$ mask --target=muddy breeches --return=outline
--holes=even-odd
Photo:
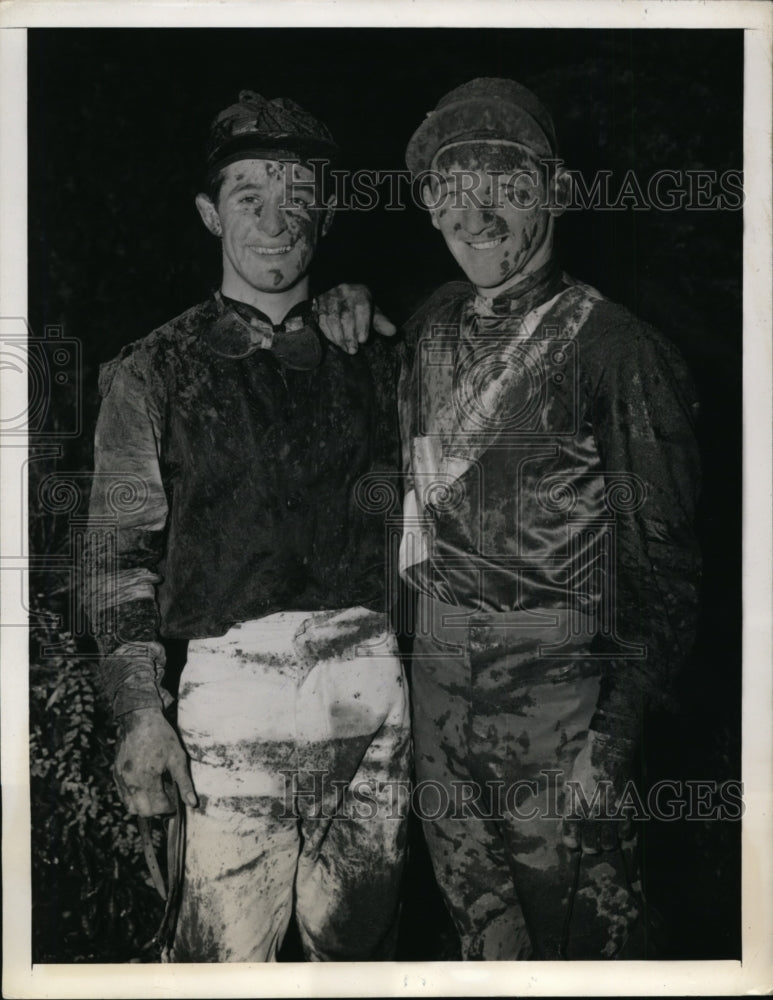
[[[200,806],[187,811],[186,864],[180,916],[171,958],[178,962],[274,961],[294,910],[305,954],[311,960],[390,959],[394,946],[403,858],[411,749],[407,691],[394,637],[386,630],[384,616],[360,607],[337,611],[279,613],[234,627],[223,637],[191,642],[180,690],[178,720]]]
[[[460,936],[464,959],[599,959],[615,957],[645,958],[640,932],[642,903],[636,872],[633,841],[598,855],[585,855],[564,847],[561,836],[562,784],[584,742],[599,690],[599,663],[581,656],[588,640],[582,637],[561,648],[575,657],[562,658],[540,655],[540,647],[557,639],[561,628],[524,626],[524,619],[492,614],[475,626],[460,621],[461,609],[424,600],[422,607],[425,634],[416,637],[412,667],[412,700],[417,782],[415,794],[437,879]]]

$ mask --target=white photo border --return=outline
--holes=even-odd
[[[677,28],[742,28],[745,32],[744,168],[745,176],[743,299],[744,350],[743,459],[743,772],[745,812],[742,831],[743,961],[584,963],[475,962],[231,965],[33,965],[31,960],[28,747],[28,658],[26,628],[0,628],[3,821],[3,995],[10,997],[168,997],[361,996],[730,995],[769,993],[773,987],[773,706],[771,474],[773,450],[771,184],[771,62],[773,5],[753,2],[670,2],[664,0],[534,0],[528,3],[388,0],[357,4],[356,0],[186,2],[147,0],[3,0],[0,9],[0,317],[27,316],[26,27],[340,27]],[[24,519],[18,502],[27,447],[21,438],[0,453],[0,543],[4,557],[25,562]],[[2,615],[19,614],[18,572],[0,574]],[[13,399],[14,413],[23,411],[25,399]]]

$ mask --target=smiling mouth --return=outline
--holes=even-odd
[[[289,253],[292,248],[291,244],[279,247],[272,247],[252,246],[248,248],[253,252],[260,255],[274,256]]]
[[[473,242],[469,242],[468,245],[471,249],[478,250],[486,250],[494,248],[500,245],[505,241],[506,237],[501,237],[484,241]]]

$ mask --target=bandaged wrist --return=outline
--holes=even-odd
[[[157,642],[142,643],[128,643],[119,647],[101,662],[100,678],[103,689],[116,719],[128,712],[141,708],[156,707],[163,711],[174,699],[161,685],[165,659],[163,647]]]

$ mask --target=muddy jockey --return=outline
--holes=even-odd
[[[510,79],[476,79],[449,92],[417,128],[405,155],[430,217],[467,278],[439,288],[405,325],[399,396],[405,516],[399,570],[418,596],[418,624],[413,649],[411,698],[417,786],[436,789],[435,802],[425,799],[423,824],[436,877],[460,937],[465,959],[657,958],[655,923],[638,878],[636,840],[625,800],[646,709],[663,701],[694,640],[701,564],[693,526],[699,479],[696,393],[682,359],[667,339],[594,289],[561,272],[554,245],[554,229],[567,197],[552,118],[535,94]],[[350,285],[345,297],[366,309],[368,293]],[[351,347],[363,336],[359,325],[347,340]]]
[[[183,886],[173,885],[179,917],[168,910],[159,943],[171,961],[267,961],[275,958],[294,909],[304,952],[312,960],[386,959],[393,954],[407,810],[395,810],[394,787],[407,787],[410,765],[407,689],[385,610],[384,524],[354,494],[359,478],[397,465],[394,357],[373,340],[353,355],[320,337],[308,271],[332,219],[307,160],[331,160],[337,149],[327,128],[291,101],[242,92],[237,103],[220,112],[211,129],[204,185],[195,202],[205,226],[222,244],[223,283],[215,294],[122,351],[99,375],[102,400],[95,440],[95,472],[89,516],[94,537],[85,589],[101,654],[101,679],[118,724],[115,780],[128,811],[143,818],[176,810],[185,818]],[[177,705],[177,730],[167,721],[163,639],[189,640]],[[140,510],[116,510],[110,489],[123,480],[139,483],[145,498]],[[369,790],[370,808],[351,808],[358,787]],[[117,534],[101,526],[117,520]]]
[[[402,572],[418,593],[422,623],[414,642],[412,698],[417,782],[472,780],[499,818],[447,815],[423,823],[434,868],[468,959],[642,958],[648,955],[650,921],[635,866],[635,840],[618,799],[632,773],[645,710],[662,696],[691,646],[697,618],[700,565],[693,523],[699,478],[695,392],[681,357],[664,337],[600,293],[563,273],[556,257],[553,232],[565,197],[552,118],[534,94],[511,80],[476,79],[446,94],[413,134],[405,156],[411,172],[428,171],[422,193],[432,221],[468,279],[441,287],[408,322],[399,400],[406,485]],[[516,787],[518,795],[497,804],[497,789]]]

